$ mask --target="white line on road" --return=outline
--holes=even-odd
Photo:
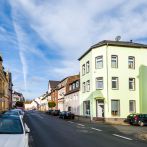
[[[114,136],[125,139],[129,140],[133,140],[133,139],[123,136],[115,134],[111,134]]]
[[[84,128],[85,125],[79,123],[76,125],[83,126]]]
[[[67,122],[72,123],[73,123],[75,122],[69,121]]]
[[[93,128],[90,129],[98,131],[102,131],[102,130],[95,128],[91,127]]]

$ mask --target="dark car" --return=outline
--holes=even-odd
[[[53,110],[49,110],[45,112],[47,113],[46,114],[52,115],[51,114]]]
[[[60,110],[54,110],[50,113],[52,114],[50,115],[57,116],[60,114]]]
[[[127,122],[131,124],[132,125],[138,125],[142,126],[147,125],[147,114],[131,114],[127,116]]]
[[[60,111],[59,118],[66,119],[74,119],[75,116],[72,112],[68,111],[62,111],[61,113]]]

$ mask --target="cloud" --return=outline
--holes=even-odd
[[[140,38],[146,38],[147,34],[147,11],[146,7],[147,5],[147,1],[145,0],[136,1],[132,0],[129,1],[125,0],[105,0],[101,1],[95,0],[69,0],[55,0],[16,0],[14,1],[10,1],[11,6],[13,11],[12,12],[14,27],[17,35],[17,39],[19,43],[19,53],[22,65],[23,65],[23,70],[25,85],[31,85],[30,81],[34,78],[28,78],[31,73],[36,77],[42,76],[44,78],[40,80],[44,83],[44,79],[47,78],[61,79],[68,75],[75,74],[79,72],[79,64],[77,60],[90,46],[104,39],[114,40],[117,35],[121,35],[123,40],[128,40],[132,39],[135,41],[140,40]],[[1,33],[6,31],[2,28],[0,28]],[[35,82],[39,79],[34,79]],[[43,43],[45,46],[41,47]]]

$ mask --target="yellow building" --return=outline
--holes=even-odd
[[[12,89],[11,74],[9,72],[5,72],[4,69],[3,65],[2,64],[3,60],[1,56],[0,57],[0,112],[7,110],[10,108],[11,98],[11,87]]]

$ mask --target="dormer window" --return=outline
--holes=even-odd
[[[76,88],[80,87],[79,86],[79,81],[76,81]]]

